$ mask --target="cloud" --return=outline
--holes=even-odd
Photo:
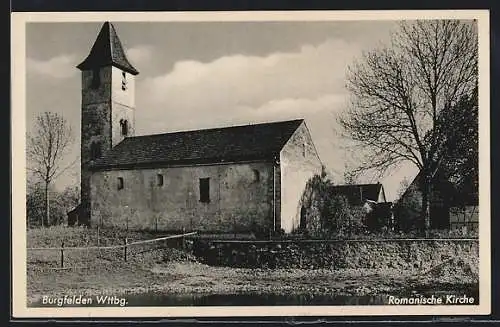
[[[176,62],[172,70],[162,75],[146,78],[138,83],[137,100],[137,120],[158,123],[164,120],[168,124],[176,123],[180,117],[187,117],[191,125],[206,125],[208,121],[214,121],[213,117],[223,117],[227,120],[243,118],[247,114],[269,116],[272,111],[276,116],[285,115],[291,110],[295,110],[299,107],[309,105],[308,100],[326,99],[330,96],[341,96],[345,95],[344,84],[345,67],[360,50],[353,45],[334,38],[316,46],[305,45],[295,52],[279,52],[264,56],[249,56],[238,54],[224,56],[207,63],[190,60]],[[337,109],[320,106],[321,110]]]
[[[137,82],[136,125],[138,134],[147,134],[192,129],[205,128],[301,118],[306,120],[319,153],[326,164],[337,170],[343,170],[342,156],[339,149],[336,121],[333,114],[344,108],[347,95],[344,85],[346,67],[361,50],[357,46],[338,39],[331,39],[317,45],[304,45],[295,52],[278,52],[263,56],[255,56],[236,54],[224,56],[210,62],[186,60],[176,62],[171,71],[152,77],[147,77]]]
[[[305,45],[298,52],[284,53],[274,53],[264,57],[237,55],[225,56],[208,63],[204,63],[196,61],[180,61],[175,64],[172,71],[157,77],[146,79],[143,84],[148,90],[151,101],[178,106],[186,106],[192,109],[205,105],[216,104],[233,107],[239,105],[257,106],[272,100],[292,97],[309,98],[314,98],[343,88],[345,67],[348,60],[352,60],[352,53],[357,51],[353,47],[343,41],[337,40],[329,40],[317,46]]]
[[[289,98],[270,101],[257,107],[245,106],[236,106],[227,110],[214,110],[208,113],[193,114],[193,112],[184,110],[173,110],[163,109],[164,114],[161,119],[156,115],[147,115],[139,110],[136,117],[138,130],[141,134],[158,133],[175,130],[203,128],[218,126],[224,126],[272,121],[304,118],[305,119],[320,117],[326,117],[331,124],[334,119],[331,111],[342,107],[345,100],[344,95],[330,94],[315,99],[299,98]]]
[[[126,50],[126,54],[129,60],[130,59],[134,64],[138,63],[145,62],[151,59],[152,53],[152,47],[150,46],[144,45],[140,45]]]
[[[48,60],[39,60],[31,58],[27,58],[26,64],[27,66],[27,71],[33,73],[58,79],[63,79],[68,78],[74,75],[78,71],[74,68],[77,64],[76,56],[63,54],[52,58]]]

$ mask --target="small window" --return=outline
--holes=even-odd
[[[128,121],[125,119],[121,119],[120,122],[121,135],[123,136],[127,136],[129,131]]]
[[[94,69],[92,72],[92,76],[91,87],[92,89],[96,89],[99,88],[100,84],[100,74],[99,69]]]
[[[164,183],[164,179],[162,174],[157,174],[156,178],[157,184],[157,186],[163,186]]]
[[[307,153],[307,143],[303,143],[302,152],[303,156],[305,157]]]
[[[91,160],[94,160],[100,157],[101,155],[101,143],[99,142],[92,142],[90,152],[91,150]]]
[[[122,72],[122,89],[123,91],[127,90],[127,83],[126,76],[126,72]]]
[[[206,203],[210,202],[210,182],[209,184],[210,179],[208,178],[202,178],[200,179],[199,180],[200,202]]]
[[[254,180],[255,182],[259,182],[260,180],[260,172],[258,170],[254,169],[253,172],[254,176]]]
[[[117,180],[117,186],[118,190],[120,190],[124,188],[124,181],[122,177],[118,177]]]

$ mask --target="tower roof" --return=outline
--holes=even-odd
[[[102,27],[92,48],[90,53],[84,61],[77,66],[80,70],[83,70],[112,65],[136,76],[139,72],[131,65],[126,56],[119,38],[113,25],[109,22],[105,22]]]

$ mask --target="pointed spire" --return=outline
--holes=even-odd
[[[77,66],[80,70],[84,70],[111,65],[121,69],[131,74],[136,75],[139,73],[129,62],[126,56],[121,43],[114,27],[110,22],[105,22],[102,27],[92,48],[87,58]]]

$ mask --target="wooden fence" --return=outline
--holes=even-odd
[[[177,235],[173,235],[152,239],[139,241],[129,242],[127,237],[123,238],[123,245],[101,246],[95,246],[73,247],[66,247],[63,240],[60,247],[35,247],[27,248],[28,251],[60,251],[60,268],[64,268],[65,256],[65,251],[77,251],[104,250],[119,249],[123,249],[123,255],[122,257],[125,262],[127,262],[128,249],[133,246],[157,242],[165,240],[182,238],[182,247],[185,248],[185,239],[190,236],[193,236],[197,234],[196,232],[186,233]]]

